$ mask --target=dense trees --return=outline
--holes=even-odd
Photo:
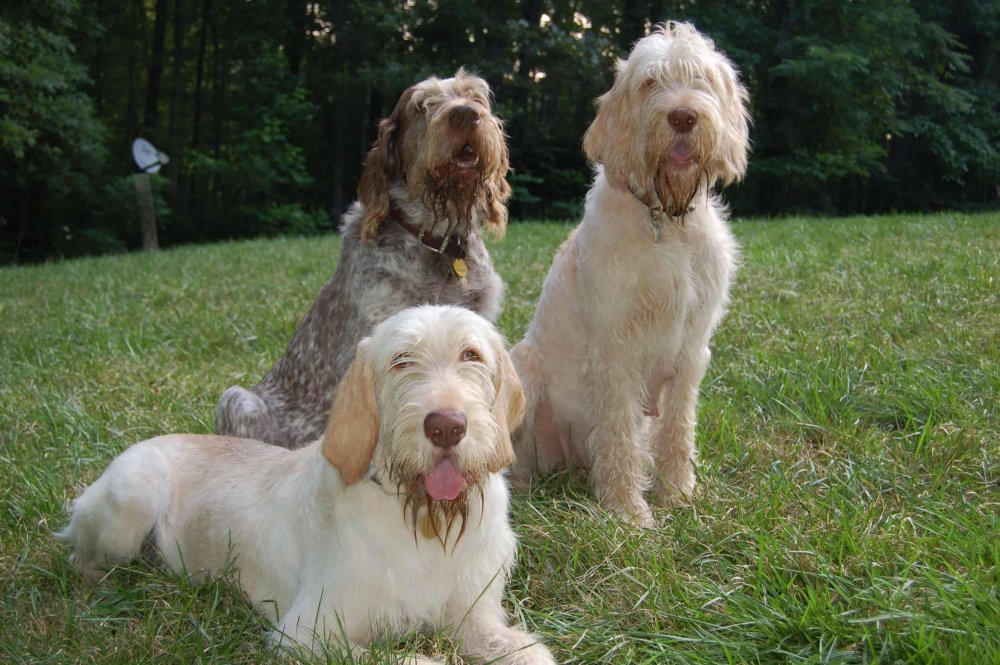
[[[513,217],[567,218],[576,215],[590,174],[578,145],[593,112],[592,101],[610,82],[613,61],[654,23],[667,18],[694,21],[737,62],[752,93],[754,150],[748,179],[728,194],[738,215],[767,215],[798,211],[834,213],[997,205],[1000,180],[1000,4],[983,0],[855,0],[769,0],[762,2],[635,0],[314,0],[88,0],[9,0],[0,9],[0,261],[135,247],[139,241],[128,144],[141,134],[172,157],[155,181],[162,243],[258,234],[307,233],[330,229],[351,199],[377,120],[388,112],[402,88],[431,74],[447,75],[463,64],[489,79],[512,142]]]

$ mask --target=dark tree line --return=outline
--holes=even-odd
[[[692,20],[736,62],[752,94],[753,151],[748,179],[727,193],[737,215],[828,214],[998,206],[1000,177],[1000,5],[993,0],[766,0],[762,2],[638,0],[274,0],[9,0],[0,9],[0,261],[24,260],[135,247],[139,239],[129,146],[136,136],[146,137],[172,158],[155,180],[160,237],[164,244],[263,234],[329,231],[351,199],[376,125],[406,86],[431,74],[449,75],[462,65],[489,80],[510,138],[513,172],[512,219],[576,217],[590,176],[579,142],[593,115],[593,99],[609,87],[613,62],[655,23],[665,19]]]

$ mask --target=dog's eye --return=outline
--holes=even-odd
[[[461,358],[462,362],[472,362],[481,363],[482,359],[481,355],[476,350],[471,348],[466,348],[462,353]]]
[[[411,354],[407,353],[401,353],[394,356],[390,365],[391,369],[396,370],[401,370],[409,368],[415,364]]]

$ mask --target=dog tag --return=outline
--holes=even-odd
[[[662,222],[651,222],[652,232],[652,242],[655,244],[659,242],[660,236],[660,231],[662,226]]]
[[[435,521],[432,512],[428,512],[421,515],[420,520],[420,528],[422,536],[427,540],[431,540],[437,538],[437,531],[435,527]]]
[[[464,280],[468,272],[468,267],[463,258],[454,258],[452,266],[452,272],[455,277],[461,280]]]

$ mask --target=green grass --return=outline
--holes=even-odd
[[[544,637],[560,661],[576,663],[708,663],[777,662],[1000,663],[1000,528],[1000,426],[997,421],[1000,371],[1000,214],[797,220],[735,223],[745,253],[728,314],[714,340],[714,360],[705,380],[699,414],[700,479],[692,507],[658,510],[661,528],[639,533],[598,510],[580,477],[557,475],[514,497],[514,521],[523,545],[508,597],[510,611]],[[0,582],[0,661],[12,663],[271,663],[263,622],[224,579],[196,588],[138,561],[91,590],[84,588],[50,534],[65,523],[66,503],[132,441],[171,431],[209,431],[215,400],[227,385],[254,383],[283,351],[295,325],[334,268],[340,241],[334,237],[230,243],[0,270]],[[490,250],[509,287],[501,327],[512,341],[524,333],[551,256],[569,228],[562,225],[518,224]],[[441,634],[404,638],[404,645],[448,655],[454,646]],[[379,648],[374,660],[387,663],[390,645]]]

